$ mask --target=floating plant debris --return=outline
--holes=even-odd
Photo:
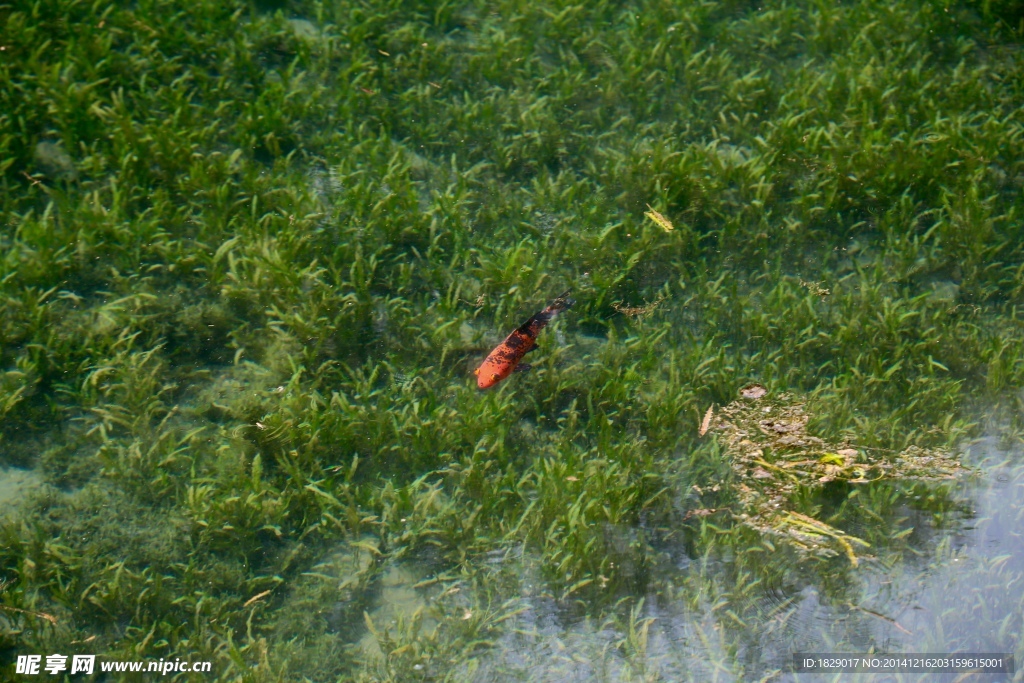
[[[707,432],[710,426],[714,413],[714,409],[712,404],[707,410],[704,416],[699,429],[699,436],[703,437]]]
[[[960,463],[950,454],[943,451],[912,446],[897,454],[883,449],[858,448],[849,444],[836,444],[808,434],[806,429],[809,418],[803,403],[791,394],[784,393],[768,399],[764,386],[754,384],[740,390],[741,398],[718,410],[710,428],[725,446],[736,479],[741,509],[735,513],[740,523],[763,534],[783,539],[799,551],[808,555],[829,556],[842,551],[856,567],[858,563],[855,547],[867,548],[867,543],[824,522],[792,510],[791,497],[803,488],[820,487],[834,481],[859,484],[886,479],[942,480],[955,478],[962,470]]]
[[[258,602],[264,598],[271,594],[272,590],[266,590],[257,594],[250,598],[244,603],[243,602],[243,607],[247,607],[254,603]]]
[[[675,229],[674,226],[668,218],[648,205],[649,210],[643,214],[667,232],[671,232]]]
[[[831,294],[830,289],[826,288],[815,282],[804,281],[801,278],[800,285],[806,288],[815,295],[823,298]]]
[[[28,610],[6,605],[0,605],[0,610],[27,615],[45,620],[55,626],[58,624],[58,620],[52,615],[43,612]]]
[[[664,297],[661,296],[651,302],[641,306],[630,306],[626,305],[621,302],[616,302],[612,303],[612,307],[618,312],[626,316],[642,318],[648,316],[664,301]]]

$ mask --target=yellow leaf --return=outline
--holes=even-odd
[[[837,465],[841,467],[845,466],[845,460],[842,456],[835,453],[826,453],[820,458],[820,462],[824,464],[833,464]]]
[[[645,212],[645,216],[652,220],[656,224],[667,232],[670,232],[674,230],[673,224],[662,214],[654,209],[647,204],[649,211]]]

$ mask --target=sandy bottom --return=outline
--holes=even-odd
[[[34,470],[0,467],[0,512],[10,510],[12,506],[19,502],[32,491],[40,487],[43,483],[42,477]]]

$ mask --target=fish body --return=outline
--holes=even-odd
[[[479,390],[487,389],[497,384],[509,376],[514,371],[525,354],[536,346],[536,339],[540,332],[555,316],[571,307],[576,302],[569,297],[570,291],[567,291],[555,299],[544,309],[533,316],[517,328],[489,354],[482,364],[475,372]]]

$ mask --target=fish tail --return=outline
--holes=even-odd
[[[537,335],[556,315],[566,310],[575,304],[575,300],[569,297],[571,290],[568,290],[552,300],[546,308],[536,314],[523,324],[517,331],[535,340]]]
[[[575,300],[568,296],[572,290],[568,290],[552,300],[546,308],[534,316],[532,320],[536,320],[542,327],[551,321],[555,316],[571,307],[575,304]]]
[[[576,303],[575,299],[570,297],[571,289],[558,296],[550,302],[544,313],[547,313],[553,316],[570,308]]]

